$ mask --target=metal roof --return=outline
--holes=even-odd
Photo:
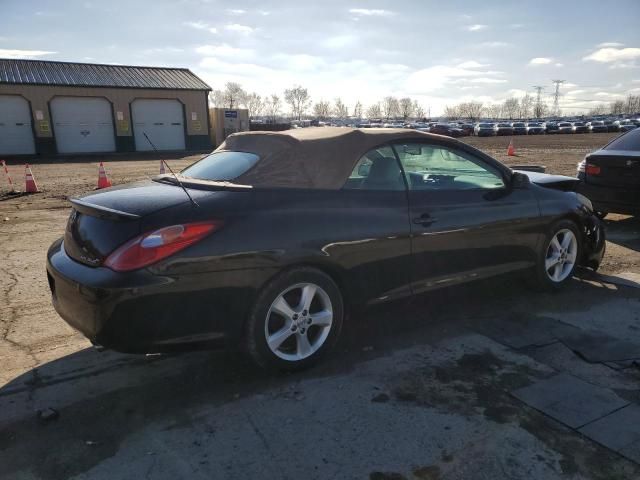
[[[20,84],[62,86],[93,87],[161,89],[200,90],[212,90],[209,86],[189,70],[184,68],[173,68],[77,63],[52,61],[4,59],[0,59],[0,84]]]

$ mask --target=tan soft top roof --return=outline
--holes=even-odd
[[[215,151],[242,151],[257,154],[260,158],[256,165],[244,174],[235,179],[234,183],[251,185],[259,187],[285,187],[331,189],[341,188],[362,155],[374,148],[389,142],[401,140],[427,140],[450,144],[455,141],[450,138],[409,129],[391,129],[383,128],[357,129],[334,127],[310,127],[279,132],[244,132],[230,135]]]

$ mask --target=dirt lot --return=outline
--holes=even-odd
[[[140,357],[96,352],[53,312],[43,267],[46,249],[63,231],[69,209],[66,198],[95,188],[98,162],[103,159],[112,182],[118,184],[155,175],[159,167],[158,156],[128,160],[122,156],[33,162],[32,169],[43,193],[17,197],[8,196],[4,182],[0,210],[0,478],[265,478],[369,478],[373,479],[552,478],[640,479],[640,469],[631,460],[633,453],[617,454],[518,401],[508,392],[564,372],[613,392],[627,402],[638,403],[639,373],[633,366],[584,360],[563,336],[516,349],[502,334],[520,324],[526,333],[533,319],[540,329],[550,319],[600,337],[596,344],[627,341],[640,346],[640,290],[616,285],[593,275],[573,282],[565,295],[531,295],[520,283],[502,279],[425,297],[410,305],[391,305],[365,316],[372,318],[355,318],[335,358],[315,371],[287,377],[264,377],[235,354],[202,352],[176,356]],[[506,163],[546,165],[548,172],[571,175],[585,154],[611,140],[612,134],[513,137],[518,157],[506,157],[508,137],[463,139]],[[614,214],[607,222],[609,240],[602,273],[640,272],[640,223],[635,219]],[[172,168],[181,169],[200,156],[169,159]],[[13,180],[22,185],[23,170],[10,161]],[[50,421],[37,416],[37,411],[52,408],[57,412]]]

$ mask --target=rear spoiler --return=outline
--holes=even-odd
[[[82,213],[96,217],[120,221],[133,220],[137,220],[141,218],[139,215],[129,213],[99,205],[93,204],[77,198],[70,198],[69,202],[73,205],[74,209]]]

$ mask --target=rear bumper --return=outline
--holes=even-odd
[[[625,188],[602,186],[585,183],[583,174],[582,173],[577,176],[582,180],[578,185],[576,191],[590,199],[596,211],[634,215],[640,214],[640,191]]]
[[[123,352],[144,353],[174,350],[188,345],[201,344],[210,346],[232,343],[241,337],[244,321],[258,290],[270,274],[264,271],[243,270],[175,276],[158,276],[146,270],[124,273],[118,273],[106,268],[85,266],[68,257],[61,238],[51,246],[47,255],[47,272],[54,308],[67,323],[85,335],[92,343]]]

